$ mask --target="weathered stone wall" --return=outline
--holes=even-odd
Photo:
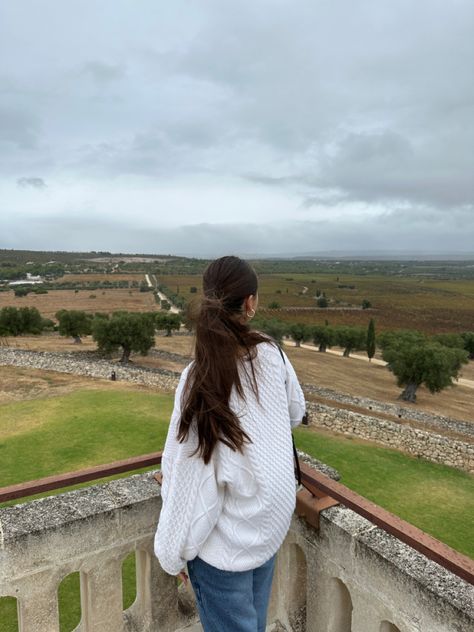
[[[100,358],[96,352],[42,352],[14,349],[0,348],[0,365],[17,366],[48,370],[97,378],[110,378],[111,372],[115,371],[118,380],[124,380],[149,386],[155,386],[163,390],[173,391],[176,387],[180,373],[164,369],[155,369],[130,365],[121,365],[106,359]]]
[[[304,576],[306,587],[306,627],[300,629],[311,632],[465,632],[474,626],[474,598],[471,586],[347,508],[339,506],[322,511],[319,532],[295,516],[280,557],[282,563],[288,555],[298,560],[298,567],[289,569],[290,576],[281,573],[280,584],[289,584],[292,575],[296,577],[296,593]]]
[[[409,454],[454,467],[470,472],[474,472],[474,444],[411,427],[410,425],[390,421],[348,410],[336,408],[312,402],[307,402],[307,407],[310,417],[310,423],[318,427],[324,428],[353,437],[369,440],[384,446],[398,449]]]
[[[153,554],[153,538],[161,504],[159,485],[146,473],[7,508],[0,509],[1,540],[0,549],[0,596],[13,596],[19,600],[20,632],[59,632],[57,590],[62,579],[71,572],[79,571],[81,576],[82,632],[176,632],[196,620],[196,610],[191,585],[178,587],[176,579],[163,571]],[[474,599],[471,586],[348,509],[338,506],[322,512],[319,533],[295,514],[284,543],[278,553],[268,615],[268,632],[378,632],[385,630],[404,632],[464,632],[474,626]],[[137,599],[127,611],[122,610],[121,563],[132,550],[137,554]]]
[[[473,409],[472,419],[464,421],[444,416],[432,414],[424,411],[394,403],[382,402],[363,397],[341,393],[332,389],[317,386],[310,384],[302,384],[303,388],[306,393],[314,394],[323,398],[337,402],[356,406],[367,410],[376,412],[387,413],[402,420],[411,420],[419,422],[419,425],[425,425],[431,429],[438,428],[443,431],[450,431],[471,436],[474,436],[474,411]],[[438,396],[442,397],[442,393]]]

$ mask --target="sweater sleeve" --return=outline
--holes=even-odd
[[[216,467],[217,450],[214,450],[213,457],[207,465],[197,454],[190,456],[199,443],[196,430],[192,427],[186,441],[179,443],[176,438],[177,429],[181,412],[181,398],[189,366],[183,372],[176,391],[173,411],[162,457],[162,465],[163,481],[161,493],[162,497],[162,506],[154,540],[154,551],[163,569],[171,575],[176,575],[185,567],[187,560],[194,559],[215,525],[222,510],[224,495],[224,489],[217,484]]]
[[[286,389],[291,427],[293,428],[300,424],[306,411],[306,404],[304,394],[300,385],[294,369],[290,361],[284,351],[282,351],[285,361],[284,365]]]

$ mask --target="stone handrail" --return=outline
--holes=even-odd
[[[80,571],[82,620],[77,630],[81,632],[174,632],[185,628],[197,619],[191,587],[178,586],[177,579],[164,573],[153,553],[153,538],[161,505],[160,488],[150,472],[14,506],[0,509],[0,596],[17,597],[20,632],[59,632],[57,589],[62,579],[72,572]],[[459,632],[470,629],[474,622],[474,601],[470,585],[348,508],[339,505],[321,512],[318,531],[295,513],[288,534],[278,554],[268,616],[269,630],[300,632]],[[131,607],[122,611],[121,563],[131,552],[135,552],[137,571],[137,597]]]

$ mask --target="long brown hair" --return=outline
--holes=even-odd
[[[241,428],[238,418],[228,405],[233,386],[241,397],[245,397],[238,370],[239,365],[245,366],[244,357],[248,358],[251,370],[251,386],[258,400],[258,389],[253,362],[256,344],[272,340],[260,332],[252,331],[244,317],[243,306],[245,297],[256,295],[258,285],[256,273],[246,261],[234,256],[223,256],[209,264],[203,275],[203,297],[196,313],[190,316],[195,329],[195,359],[189,371],[183,393],[182,409],[177,438],[180,442],[185,440],[194,421],[197,425],[198,446],[194,453],[198,452],[206,464],[210,461],[216,443],[220,440],[234,451],[243,452],[244,440],[252,442],[247,433]]]

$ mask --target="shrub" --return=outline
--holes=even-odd
[[[18,287],[14,289],[14,293],[15,297],[22,297],[27,296],[27,295],[31,290],[27,288],[22,287]]]

